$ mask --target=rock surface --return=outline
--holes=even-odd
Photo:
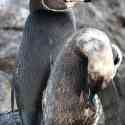
[[[28,1],[23,0],[19,1],[15,0],[1,0],[0,3],[0,113],[7,112],[11,111],[11,95],[10,97],[11,91],[11,83],[12,75],[15,69],[15,57],[18,51],[19,46],[22,39],[22,30],[23,30],[26,19],[29,13],[28,8]]]
[[[120,48],[122,50],[123,56],[123,61],[117,74],[117,76],[115,79],[116,89],[112,89],[112,87],[109,88],[102,93],[100,93],[101,100],[103,103],[104,111],[108,120],[106,120],[106,124],[109,125],[116,125],[116,124],[120,125],[120,123],[117,123],[114,119],[118,118],[117,117],[117,113],[116,108],[119,107],[121,125],[125,125],[125,83],[124,85],[125,77],[125,72],[124,74],[125,68],[125,21],[125,0],[93,0],[93,2],[88,4],[83,4],[77,7],[76,8],[75,14],[76,16],[76,20],[78,28],[82,28],[84,24],[85,25],[93,26],[100,29],[104,30],[109,36],[112,42],[117,44]],[[19,0],[21,1],[13,0],[0,0],[0,112],[8,112],[11,110],[10,107],[10,81],[12,78],[12,74],[15,68],[15,57],[22,39],[22,31],[24,27],[24,24],[29,13],[28,8],[28,0]],[[116,96],[119,101],[119,104],[116,104]],[[115,95],[116,91],[119,93]],[[110,123],[113,121],[115,123]],[[0,117],[1,119],[1,114]]]
[[[22,29],[24,26],[24,24],[26,20],[26,18],[29,12],[28,9],[28,0],[25,1],[25,0],[18,1],[14,0],[1,0],[0,3],[0,28],[11,29],[16,29],[14,30]]]
[[[19,113],[17,112],[13,112],[15,113],[8,112],[10,113],[0,114],[0,125],[22,125],[20,124]]]

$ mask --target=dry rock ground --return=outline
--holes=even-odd
[[[122,65],[121,65],[116,77],[115,80],[116,87],[110,87],[99,94],[99,96],[102,102],[104,110],[106,121],[105,125],[125,125],[125,83],[124,85],[125,77],[125,0],[93,0],[93,3],[78,5],[75,12],[77,25],[78,28],[82,28],[85,25],[91,26],[104,30],[109,36],[112,42],[112,43],[116,43],[120,48],[123,54],[123,60]],[[4,115],[1,116],[1,113],[3,113],[11,111],[10,104],[11,100],[10,99],[10,94],[11,88],[10,90],[12,75],[15,69],[15,57],[18,51],[19,46],[22,39],[22,31],[24,27],[25,22],[29,12],[28,9],[28,0],[0,0],[0,121],[4,121],[2,120],[10,118]],[[8,125],[9,123],[0,122],[2,123],[0,125]],[[18,120],[16,113],[13,117],[17,118]],[[116,111],[117,107],[119,107],[119,111]]]

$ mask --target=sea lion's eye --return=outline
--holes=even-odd
[[[123,58],[122,53],[118,46],[114,44],[112,44],[112,50],[113,54],[114,62],[115,67],[118,68],[119,67],[121,63]]]
[[[119,63],[120,59],[118,56],[117,54],[117,56],[114,60],[114,65],[117,65]]]
[[[104,78],[105,77],[101,76],[99,78],[98,76],[97,83],[102,84],[104,80]]]

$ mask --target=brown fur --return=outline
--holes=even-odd
[[[70,38],[69,39],[62,50],[58,56],[53,69],[45,92],[43,98],[43,103],[44,119],[45,125],[92,125],[92,123],[94,123],[96,111],[94,113],[92,109],[91,111],[91,107],[87,106],[87,103],[79,103],[80,95],[82,89],[87,96],[87,93],[86,88],[89,83],[89,87],[93,88],[89,90],[96,89],[100,89],[104,87],[103,83],[104,81],[107,86],[106,87],[110,84],[111,84],[110,79],[111,81],[113,77],[114,67],[112,51],[109,39],[105,33],[99,30],[92,28],[86,28],[76,33]],[[82,85],[83,88],[81,88],[81,83]]]
[[[81,78],[83,76],[86,71],[85,70],[80,72],[79,71],[80,67],[81,67],[80,63],[82,60],[75,54],[73,50],[69,48],[63,51],[64,53],[60,55],[55,65],[50,78],[48,82],[50,82],[49,83],[46,90],[44,95],[43,106],[44,112],[44,116],[46,115],[48,117],[44,117],[45,124],[46,125],[90,125],[94,122],[95,118],[94,115],[96,114],[92,110],[88,108],[86,104],[81,104],[79,103],[81,87],[80,89],[80,82],[82,81],[84,85],[85,83],[85,78],[83,82]]]

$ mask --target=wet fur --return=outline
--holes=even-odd
[[[40,116],[42,116],[41,101],[43,91],[46,87],[46,84],[50,74],[51,68],[55,59],[57,55],[64,45],[65,39],[67,39],[74,31],[73,26],[73,22],[70,16],[69,12],[61,13],[63,14],[57,13],[49,12],[46,10],[41,8],[41,10],[36,11],[30,14],[26,22],[24,31],[23,36],[23,40],[20,46],[19,52],[17,56],[16,67],[16,71],[14,75],[14,78],[13,83],[15,88],[17,104],[20,111],[23,122],[24,125],[32,125],[37,124],[38,121],[39,123],[39,118],[42,119]]]
[[[86,104],[80,105],[79,101],[80,95],[81,90],[84,89],[86,92],[87,74],[87,66],[88,62],[86,57],[80,57],[77,52],[75,52],[71,45],[63,49],[59,55],[58,56],[56,61],[54,65],[54,68],[51,73],[45,93],[44,97],[43,98],[43,108],[44,114],[43,112],[44,118],[43,116],[44,124],[45,125],[77,125],[75,124],[84,125],[88,125],[93,123],[94,119],[94,112],[93,112],[89,109],[88,108],[89,116],[86,116],[85,110],[86,111],[87,110],[86,107],[87,106]]]
[[[110,41],[106,34],[102,31],[92,28],[84,28],[73,35],[69,38],[65,44],[65,45],[59,54],[54,65],[54,67],[49,78],[47,87],[44,93],[43,100],[43,119],[44,125],[73,125],[77,124],[82,125],[91,125],[93,124],[95,120],[95,116],[96,112],[93,112],[90,107],[86,107],[86,103],[81,104],[79,103],[80,93],[82,89],[86,94],[88,92],[87,87],[88,89],[88,83],[93,87],[97,87],[101,90],[103,83],[103,81],[98,82],[98,78],[103,77],[104,77],[104,81],[107,80],[106,82],[107,82],[107,86],[106,87],[111,84],[113,83],[111,82],[108,83],[107,81],[108,81],[112,80],[114,76],[115,66],[113,57],[112,48]],[[98,67],[99,62],[100,63],[104,61],[105,63],[106,64],[102,67],[98,69],[91,69],[88,67]],[[97,72],[97,78],[93,77],[93,79],[88,77],[88,75],[95,75]],[[103,51],[105,51],[105,55],[102,54]],[[104,69],[106,69],[104,74],[103,69],[103,67]],[[97,33],[101,35],[98,37]],[[86,109],[88,112],[88,114],[86,114]],[[98,54],[98,57],[94,55]],[[107,60],[108,58],[108,62],[105,62]],[[91,47],[91,43],[93,43],[92,45]],[[92,48],[95,47],[94,49]],[[94,63],[89,63],[92,62]],[[99,86],[97,85],[100,84]]]

